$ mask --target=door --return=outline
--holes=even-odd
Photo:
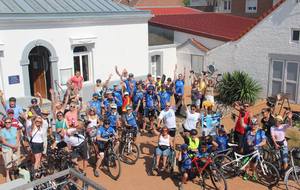
[[[161,67],[162,69],[161,59],[161,55],[153,55],[152,57],[151,55],[150,69],[150,73],[156,77],[156,76],[160,76],[162,75],[162,71]]]
[[[49,52],[46,48],[41,46],[36,46],[38,47],[33,48],[30,53],[29,56],[30,65],[29,66],[30,82],[31,94],[33,97],[38,91],[42,96],[44,98],[50,98],[50,93],[48,93],[50,88],[51,88],[51,69],[49,59]]]

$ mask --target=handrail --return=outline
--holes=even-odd
[[[26,190],[37,186],[43,184],[47,182],[64,176],[69,175],[73,176],[81,180],[85,185],[93,188],[96,190],[105,190],[107,189],[98,184],[85,176],[83,175],[85,174],[80,173],[75,170],[71,168],[64,170],[49,176],[44,177],[40,179],[35,180],[26,184],[23,184],[19,186],[12,189],[10,190]]]

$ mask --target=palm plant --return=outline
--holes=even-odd
[[[231,73],[227,73],[223,74],[222,79],[217,87],[218,95],[217,99],[222,103],[226,105],[231,105],[236,101],[251,103],[253,104],[258,99],[259,93],[262,89],[258,82],[253,79],[246,73],[242,71],[235,71]]]

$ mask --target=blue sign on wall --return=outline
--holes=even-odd
[[[20,83],[20,76],[18,75],[14,75],[12,76],[8,76],[9,85],[16,84]]]

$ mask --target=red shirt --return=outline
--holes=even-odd
[[[124,95],[122,99],[123,99],[122,111],[125,112],[126,112],[126,107],[131,105],[131,100],[130,96],[127,96],[127,99]]]
[[[72,78],[70,79],[73,84],[74,88],[80,90],[83,86],[83,80],[84,80],[82,76],[76,77],[78,76],[72,76],[74,77],[70,77]]]
[[[242,135],[246,134],[245,133],[245,128],[243,126],[242,127],[240,123],[242,116],[241,118],[241,114],[240,113],[235,126],[235,131],[236,131]],[[247,126],[249,123],[249,112],[246,112],[244,118],[244,122]]]

